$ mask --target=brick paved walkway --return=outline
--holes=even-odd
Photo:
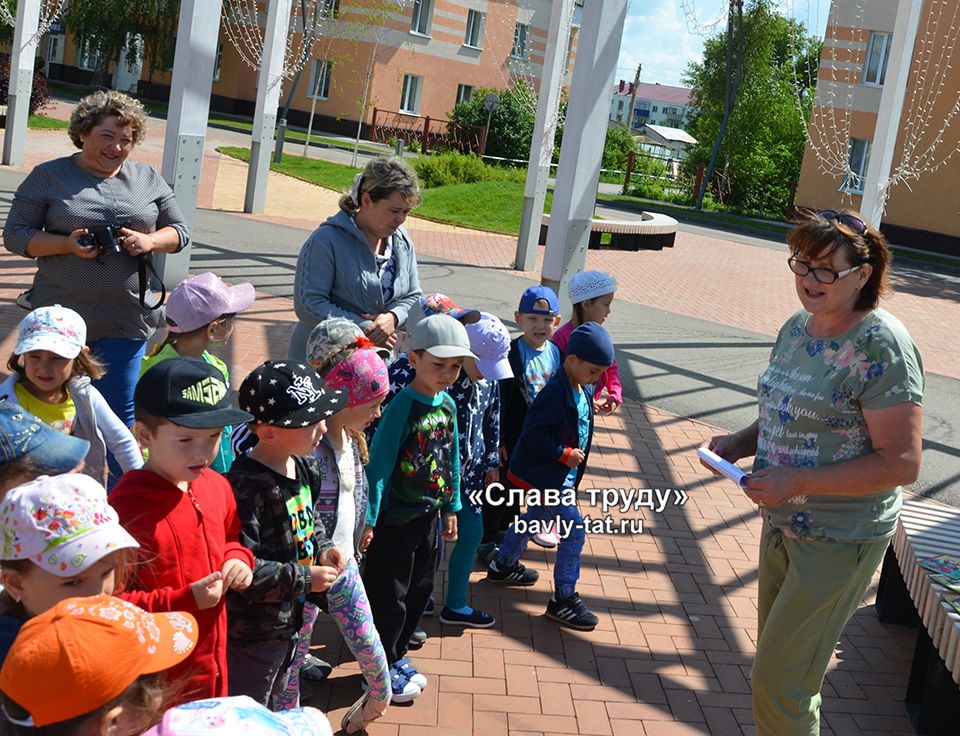
[[[477,570],[472,587],[473,603],[498,617],[495,629],[466,632],[426,620],[431,639],[415,659],[431,681],[428,690],[410,707],[393,707],[384,721],[369,730],[372,735],[431,734],[469,735],[598,734],[669,736],[676,734],[752,734],[748,677],[754,647],[758,519],[753,506],[731,484],[709,477],[696,462],[695,448],[715,431],[710,426],[627,401],[618,417],[598,420],[591,465],[583,487],[686,489],[690,502],[662,513],[626,514],[644,520],[644,533],[625,536],[592,535],[585,546],[580,591],[601,622],[593,633],[563,631],[540,616],[551,592],[553,552],[531,548],[524,561],[540,572],[542,581],[528,590],[487,585]],[[879,623],[869,606],[872,590],[837,647],[824,690],[824,733],[845,736],[912,733],[901,702],[915,633]],[[252,309],[240,316],[233,339],[220,354],[230,363],[234,385],[263,358],[284,356],[293,318],[289,300],[261,295]],[[327,683],[318,684],[312,704],[327,710],[335,723],[359,694],[359,673],[331,622],[319,625],[315,638],[317,655],[342,664]],[[14,345],[16,325],[24,313],[12,300],[32,280],[33,264],[4,253],[0,255],[0,355],[7,355]],[[600,515],[581,498],[582,512]],[[443,590],[443,569],[436,584]]]
[[[414,659],[431,681],[427,690],[411,707],[397,706],[369,732],[377,736],[409,734],[466,735],[598,734],[668,736],[679,734],[753,734],[748,675],[754,649],[758,520],[753,505],[732,485],[708,475],[696,462],[695,448],[715,431],[711,427],[628,401],[615,418],[599,420],[585,487],[686,489],[690,502],[657,515],[648,511],[626,515],[644,520],[644,533],[624,536],[592,535],[584,549],[581,593],[601,620],[594,633],[563,631],[540,615],[550,594],[554,552],[530,549],[524,561],[542,574],[540,584],[524,590],[487,585],[477,570],[472,587],[473,603],[498,617],[495,629],[465,632],[428,619],[424,625],[432,637]],[[771,333],[794,307],[781,253],[683,234],[675,248],[652,257],[590,252],[590,266],[613,269],[621,278],[621,298]],[[838,644],[824,687],[824,734],[888,736],[913,733],[902,704],[915,633],[878,623],[871,607],[873,588]],[[253,308],[239,317],[234,337],[221,353],[231,366],[234,386],[261,359],[284,356],[293,318],[289,300],[261,295]],[[327,710],[334,725],[359,694],[359,673],[331,623],[323,623],[315,633],[316,654],[340,665],[328,682],[317,685],[312,704]],[[413,224],[420,252],[503,268],[512,253],[511,239],[471,232],[451,236]],[[21,312],[13,298],[32,279],[32,263],[1,253],[0,258],[0,355],[9,354]],[[923,314],[925,296],[905,294],[896,308],[929,356],[949,344]],[[225,161],[206,168],[201,194],[210,205],[226,191]],[[955,318],[956,302],[937,303]],[[330,209],[324,204],[307,228]],[[583,513],[599,514],[581,499]],[[436,581],[443,591],[445,570]]]

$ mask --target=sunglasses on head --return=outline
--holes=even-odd
[[[863,235],[867,228],[866,222],[855,216],[850,214],[841,214],[834,210],[829,209],[817,211],[816,215],[825,219],[834,221],[846,227],[858,235]]]

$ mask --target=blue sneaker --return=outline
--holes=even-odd
[[[487,628],[492,627],[495,623],[495,618],[491,615],[482,611],[475,609],[469,614],[459,613],[445,606],[441,611],[439,615],[440,622],[444,624],[455,625],[477,628]]]
[[[435,615],[436,611],[435,604],[432,596],[428,601],[426,606],[422,615],[424,617],[431,617]]]
[[[426,689],[428,682],[427,678],[416,669],[409,657],[398,659],[394,666],[398,668],[410,681],[422,690]]]
[[[413,701],[421,692],[421,688],[410,680],[410,679],[396,663],[391,668],[391,691],[392,693],[391,702],[400,704]]]

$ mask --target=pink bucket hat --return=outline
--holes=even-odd
[[[340,390],[346,392],[349,398],[347,408],[366,403],[385,396],[389,389],[389,378],[387,366],[374,349],[365,348],[356,351],[339,363],[335,364],[324,377],[327,388]]]
[[[186,279],[173,289],[167,301],[166,312],[169,332],[184,333],[201,328],[227,314],[234,314],[248,309],[254,303],[255,291],[251,283],[243,283],[233,286],[228,285],[218,276],[212,273],[203,273]]]

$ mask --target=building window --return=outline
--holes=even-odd
[[[213,73],[213,81],[216,82],[220,81],[223,50],[223,43],[218,43],[215,60],[215,65]]]
[[[423,35],[429,35],[431,18],[433,7],[433,0],[414,0],[413,10],[411,22],[411,32]]]
[[[528,45],[529,25],[526,24],[516,23],[514,42],[511,52],[511,57],[524,60],[528,59]]]
[[[483,32],[485,20],[485,14],[471,9],[468,12],[464,45],[475,48],[481,48],[483,39]]]
[[[76,64],[78,68],[86,70],[95,70],[99,64],[101,55],[99,51],[91,44],[89,38],[80,45],[78,51]]]
[[[863,194],[864,180],[869,161],[871,141],[851,138],[849,150],[849,171],[846,178],[840,190],[851,193]]]
[[[892,33],[875,33],[871,32],[864,70],[863,79],[864,84],[880,86],[884,84],[892,40]]]
[[[405,75],[404,77],[401,97],[400,112],[411,114],[418,115],[422,80],[421,76]]]
[[[312,72],[309,97],[319,100],[325,100],[329,98],[330,80],[332,69],[332,62],[325,60],[314,60],[312,68]]]
[[[473,95],[474,87],[471,85],[459,84],[457,91],[457,98],[456,100],[457,104],[470,100]]]

